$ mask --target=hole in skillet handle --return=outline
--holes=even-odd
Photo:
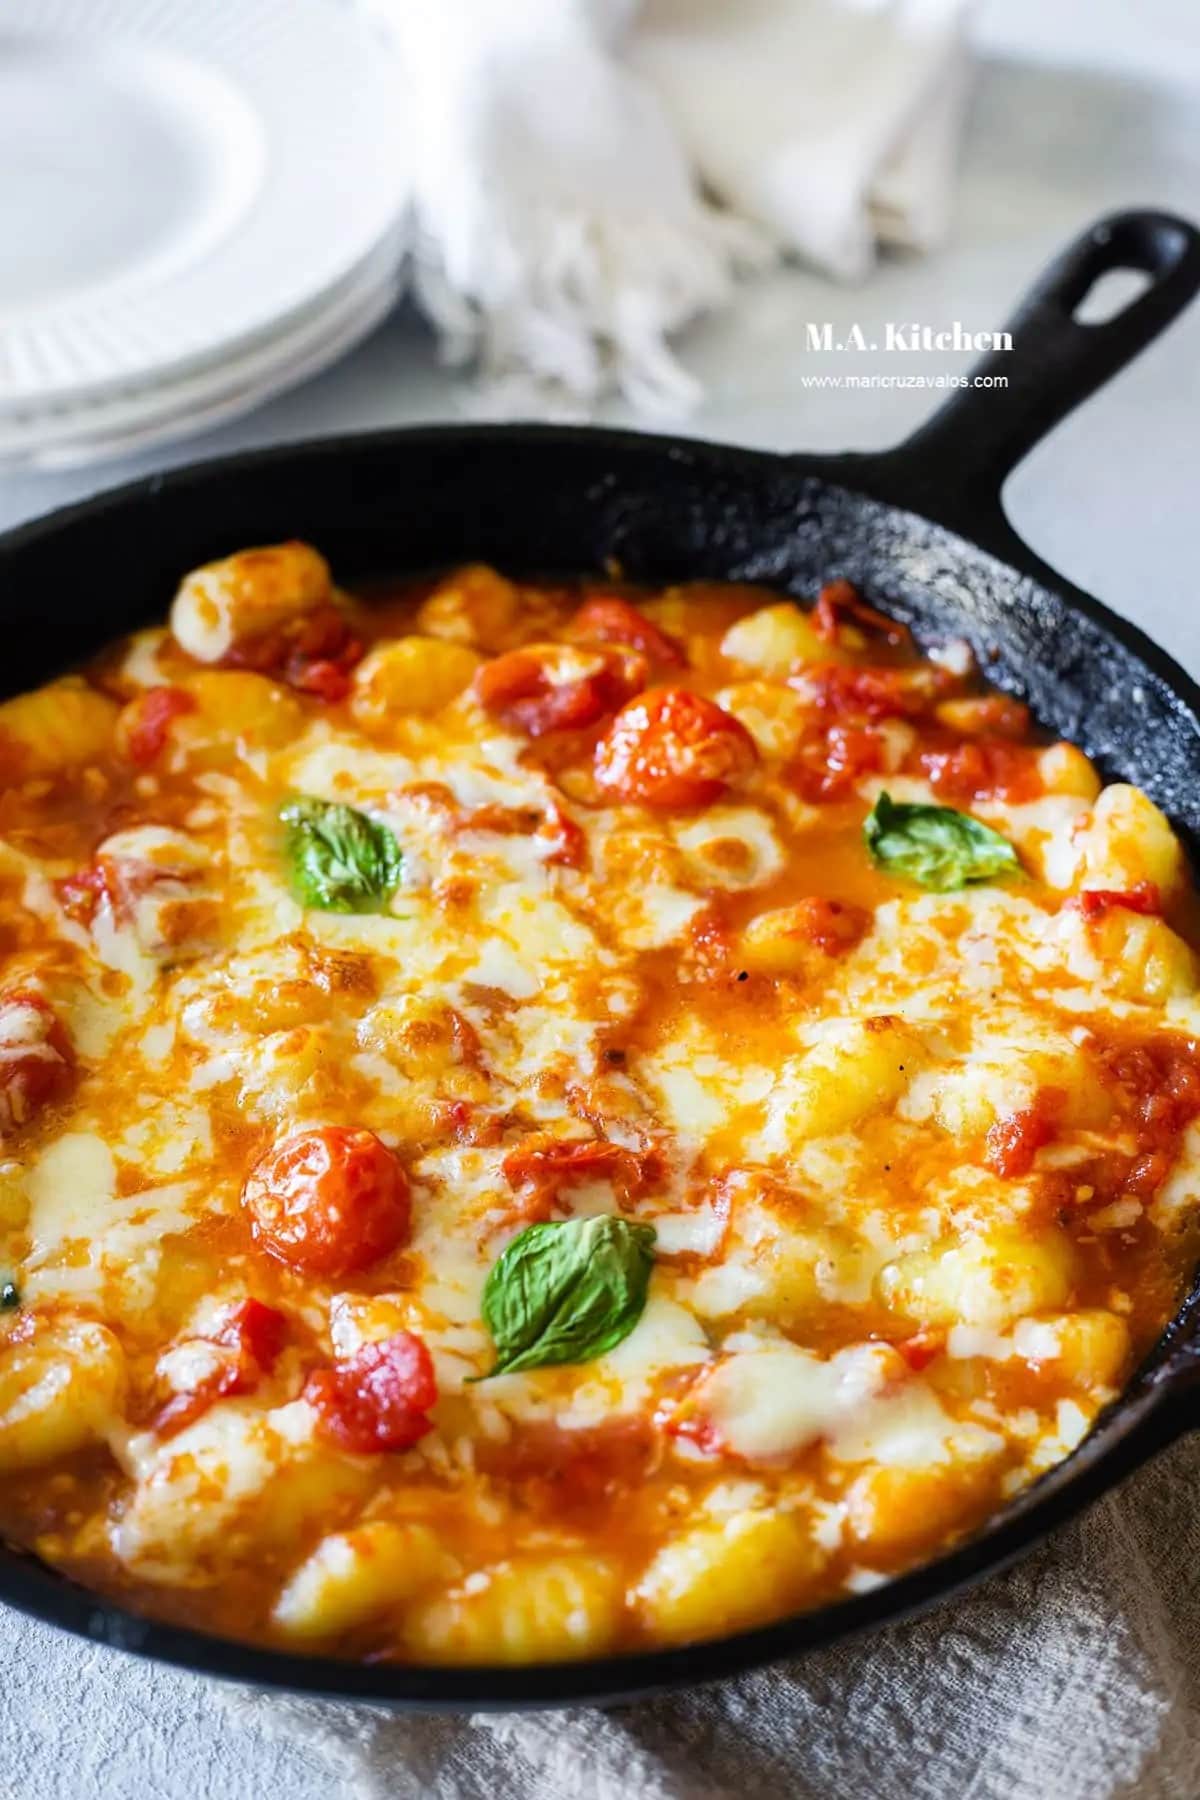
[[[1124,312],[1152,286],[1152,279],[1144,270],[1130,268],[1114,268],[1099,277],[1075,307],[1072,316],[1076,323],[1087,326],[1099,326],[1117,318]]]
[[[879,456],[843,457],[827,473],[883,501],[922,514],[1042,579],[1054,576],[1014,534],[1001,507],[1001,488],[1017,464],[1054,426],[1136,356],[1173,321],[1200,289],[1200,229],[1185,219],[1161,212],[1134,210],[1100,220],[1069,245],[1032,286],[1006,327],[1013,347],[994,350],[971,368],[967,383],[903,444]],[[1108,276],[1130,270],[1143,276],[1142,292],[1105,318],[1093,317]],[[970,386],[979,378],[1003,378],[1004,386]]]

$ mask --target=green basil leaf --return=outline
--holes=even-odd
[[[384,825],[348,805],[303,796],[285,804],[278,815],[287,829],[286,847],[298,896],[310,907],[339,912],[368,911],[384,902],[399,883],[402,855],[393,833]]]
[[[530,1225],[513,1239],[492,1269],[483,1290],[482,1313],[498,1352],[491,1375],[543,1366],[586,1361],[606,1353],[629,1335],[643,1313],[654,1256],[655,1228],[610,1215]]]
[[[895,802],[883,791],[864,824],[864,837],[873,860],[888,872],[910,878],[939,893],[1019,872],[1021,867],[1015,847],[999,833],[965,813],[943,806]]]

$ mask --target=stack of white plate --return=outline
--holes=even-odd
[[[406,179],[404,134],[395,67],[385,47],[346,0],[0,0],[0,465],[47,467],[89,462],[208,428],[329,364],[367,333],[393,305],[397,292]]]

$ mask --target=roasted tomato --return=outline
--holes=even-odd
[[[370,1130],[327,1126],[296,1133],[275,1144],[250,1172],[241,1199],[251,1218],[255,1239],[271,1254],[295,1268],[327,1276],[341,1276],[366,1267],[400,1246],[408,1237],[411,1208],[407,1178],[397,1158]]]
[[[206,1370],[190,1388],[176,1392],[155,1417],[150,1427],[160,1436],[172,1436],[193,1422],[220,1398],[253,1392],[275,1363],[287,1336],[287,1319],[283,1313],[252,1297],[235,1306],[212,1333],[188,1343],[201,1353],[206,1346],[212,1351]]]
[[[1140,881],[1130,889],[1121,891],[1094,889],[1083,890],[1075,899],[1074,903],[1086,919],[1099,918],[1115,907],[1145,915],[1161,915],[1163,909],[1160,889],[1154,882]]]
[[[917,718],[927,714],[958,685],[955,677],[940,668],[925,666],[913,668],[855,667],[836,664],[823,664],[805,668],[789,678],[789,684],[811,699],[823,713],[841,718],[869,721],[892,717]]]
[[[1059,1089],[1047,1088],[1039,1093],[1032,1105],[996,1120],[986,1135],[986,1161],[995,1172],[1005,1178],[1019,1178],[1029,1173],[1038,1150],[1050,1142],[1054,1136],[1066,1097]]]
[[[801,798],[813,803],[843,800],[854,794],[860,781],[866,776],[883,772],[887,745],[883,732],[871,726],[839,724],[829,727],[817,743],[805,746],[787,772],[787,779]]]
[[[1036,799],[1045,791],[1036,748],[1000,740],[984,740],[957,744],[951,747],[923,749],[918,755],[918,764],[937,795],[961,801],[995,798],[1020,802]]]
[[[665,687],[650,690],[624,706],[595,750],[595,775],[600,787],[612,797],[664,808],[681,808],[708,804],[751,771],[758,759],[754,741],[739,721],[710,699],[682,688]]]
[[[535,739],[554,731],[585,729],[617,709],[643,686],[649,671],[643,655],[609,646],[587,647],[547,643],[529,645],[498,656],[478,670],[473,686],[476,699],[491,714]]]
[[[307,1380],[303,1396],[317,1413],[320,1433],[351,1453],[362,1454],[404,1451],[433,1428],[427,1414],[437,1401],[438,1393],[431,1355],[421,1339],[403,1330],[383,1340],[362,1345],[350,1358],[332,1368],[314,1371]]]
[[[363,658],[364,647],[336,606],[325,605],[286,623],[278,629],[235,645],[223,659],[224,666],[247,669],[277,676],[293,688],[332,703],[346,698],[352,685],[349,671]]]
[[[526,1194],[528,1213],[546,1217],[562,1188],[591,1180],[609,1180],[624,1199],[639,1192],[644,1184],[643,1162],[634,1151],[603,1139],[581,1140],[554,1140],[538,1134],[517,1146],[503,1159],[503,1172],[513,1190]]]
[[[41,1106],[62,1092],[70,1080],[73,1064],[71,1046],[64,1030],[49,1004],[38,994],[24,989],[0,994],[0,1136],[26,1123]]]
[[[838,578],[821,588],[812,616],[815,629],[826,642],[838,644],[842,624],[848,622],[869,632],[883,636],[889,644],[900,645],[909,641],[910,635],[907,628],[867,604],[850,581]]]
[[[573,640],[583,643],[610,643],[628,646],[646,656],[651,663],[666,667],[684,667],[687,659],[682,646],[630,603],[620,598],[597,596],[586,601],[572,620],[568,629]]]
[[[185,689],[168,686],[160,686],[148,689],[131,700],[122,711],[118,724],[118,742],[129,760],[143,768],[157,760],[167,743],[172,722],[178,717],[195,710],[196,701]]]

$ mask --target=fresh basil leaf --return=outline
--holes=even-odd
[[[896,803],[883,791],[864,824],[864,837],[873,860],[888,872],[910,878],[933,890],[943,892],[1019,872],[1021,867],[1015,847],[1002,835],[971,816],[951,808],[928,804]]]
[[[483,1290],[482,1313],[498,1352],[491,1375],[543,1366],[587,1361],[606,1353],[631,1333],[644,1310],[653,1260],[654,1228],[610,1215],[531,1225],[513,1239],[492,1269]]]
[[[345,913],[368,910],[384,902],[399,883],[402,855],[393,833],[384,825],[348,805],[303,796],[285,804],[278,815],[287,829],[286,845],[296,891],[307,906]]]

